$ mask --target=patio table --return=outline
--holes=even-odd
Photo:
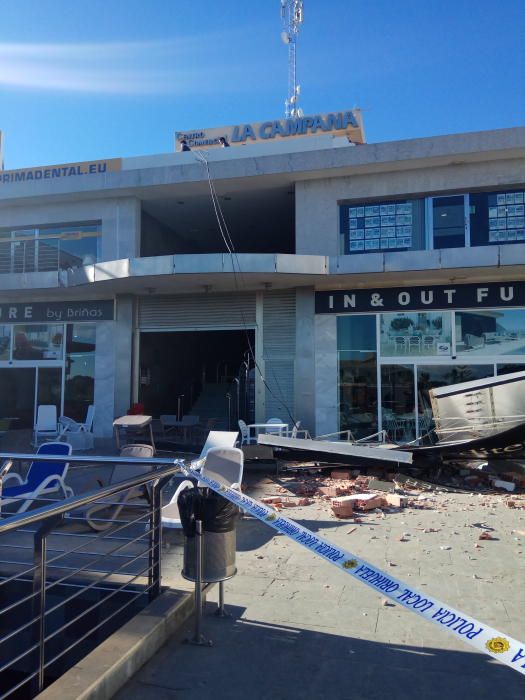
[[[126,415],[113,420],[113,426],[115,430],[117,448],[120,448],[120,439],[119,430],[121,429],[142,430],[149,426],[150,439],[152,447],[155,449],[152,427],[152,416],[142,415]]]

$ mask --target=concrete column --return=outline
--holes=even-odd
[[[124,415],[130,406],[132,397],[132,359],[133,337],[134,305],[134,297],[126,295],[117,296],[115,334],[113,339],[115,358],[115,386],[114,403],[116,416]]]
[[[339,429],[338,370],[337,341],[337,319],[335,315],[315,315],[315,384],[316,406],[316,435],[335,432]]]
[[[295,190],[296,224],[296,253],[312,255],[336,255],[340,254],[339,229],[339,208],[337,198],[334,194],[333,181],[329,179],[312,181],[297,182]]]
[[[308,429],[312,435],[316,431],[315,418],[315,298],[313,288],[297,288],[296,293],[296,354],[294,383],[295,387],[295,403],[297,419],[301,421],[301,428]]]
[[[115,416],[114,409],[115,385],[115,351],[114,344],[116,325],[116,321],[106,321],[97,323],[96,336],[95,369],[95,397],[94,436],[111,438],[113,420]]]
[[[137,198],[129,197],[111,201],[103,215],[102,222],[102,260],[113,260],[140,257],[140,229],[141,225],[140,202]]]
[[[256,292],[256,320],[255,343],[255,358],[259,369],[255,368],[255,422],[264,422],[266,409],[265,404],[266,389],[261,377],[261,373],[265,377],[265,365],[263,355],[264,340],[263,335],[263,314],[264,296],[262,292]]]

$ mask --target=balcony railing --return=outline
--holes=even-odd
[[[101,232],[92,226],[88,227],[79,226],[77,230],[66,230],[49,232],[44,229],[6,232],[0,233],[0,274],[13,273],[23,273],[53,271],[78,267],[95,262],[98,258],[97,250]]]
[[[67,670],[105,638],[159,595],[161,578],[161,537],[160,514],[162,489],[181,466],[174,459],[68,456],[68,462],[97,466],[121,464],[151,467],[151,471],[89,493],[59,501],[41,498],[50,501],[44,506],[0,520],[0,700],[30,699]],[[0,454],[0,460],[56,461],[56,456],[13,454]],[[111,517],[111,511],[121,505],[123,493],[144,489],[143,503],[131,498],[117,517]],[[110,511],[105,518],[89,513],[97,503]],[[88,520],[107,528],[100,533],[90,528]]]

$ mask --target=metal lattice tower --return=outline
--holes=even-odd
[[[298,106],[298,100],[300,92],[300,87],[297,83],[296,54],[297,38],[300,26],[303,22],[303,0],[281,0],[281,7],[282,27],[281,37],[284,43],[288,45],[288,94],[285,104],[285,114],[286,118],[301,116],[303,112]]]

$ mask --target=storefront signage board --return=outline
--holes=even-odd
[[[525,307],[525,282],[502,282],[500,283],[490,283],[432,286],[339,290],[317,292],[315,298],[315,310],[317,314],[344,313],[363,313],[391,311],[462,309],[510,307]]]
[[[222,146],[219,140],[222,136],[230,146],[240,146],[255,143],[262,143],[276,140],[327,134],[334,136],[347,136],[352,142],[361,144],[365,142],[364,132],[361,114],[359,109],[353,109],[339,112],[313,115],[294,118],[212,128],[177,131],[175,135],[175,150],[181,150],[180,145],[181,139],[185,139],[190,148],[209,148]]]
[[[0,303],[0,324],[42,322],[49,323],[64,322],[90,322],[114,319],[114,300],[103,300],[101,301],[44,302],[24,303]]]
[[[122,160],[121,158],[104,160],[35,167],[31,168],[12,170],[0,170],[0,184],[7,184],[23,182],[29,182],[41,180],[58,179],[87,175],[104,174],[110,172],[116,172],[121,170]]]

